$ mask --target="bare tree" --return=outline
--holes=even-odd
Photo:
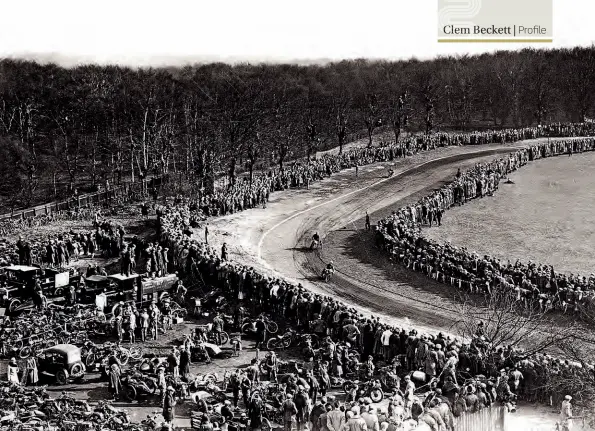
[[[513,293],[496,288],[478,304],[467,297],[461,298],[458,313],[460,317],[454,326],[459,335],[466,339],[471,339],[477,336],[481,324],[486,349],[490,357],[501,347],[506,346],[522,349],[521,360],[554,348],[569,337],[574,336],[577,328],[571,323],[563,327],[550,319],[547,314],[547,310],[540,307],[539,303],[530,301],[526,303],[517,300]]]

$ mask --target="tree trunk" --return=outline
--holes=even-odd
[[[400,126],[395,126],[393,127],[395,138],[395,145],[398,146],[400,134],[401,134],[401,130]]]
[[[230,186],[234,186],[235,185],[236,177],[236,164],[237,162],[236,157],[232,157],[229,163],[229,169],[228,174],[230,185]]]
[[[373,128],[368,127],[367,129],[368,133],[369,140],[368,144],[368,148],[371,148],[373,144],[373,137],[372,139],[373,133]]]
[[[253,180],[253,174],[254,160],[250,159],[249,162],[249,178],[250,186],[252,186]]]

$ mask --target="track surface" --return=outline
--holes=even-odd
[[[388,322],[408,328],[413,326],[422,330],[451,332],[460,314],[456,299],[456,290],[389,262],[385,254],[374,247],[372,234],[363,230],[366,210],[371,215],[372,223],[399,207],[415,201],[454,178],[457,168],[465,169],[481,161],[486,161],[536,141],[525,141],[509,147],[497,146],[447,148],[401,160],[392,164],[395,174],[387,179],[387,168],[391,163],[383,163],[361,168],[357,179],[354,170],[345,171],[314,185],[310,190],[290,190],[272,195],[273,199],[266,210],[257,209],[219,218],[209,228],[214,234],[216,246],[225,241],[232,245],[231,253],[234,260],[269,271],[270,275],[281,275],[300,283],[314,291],[329,294],[355,306],[363,313],[383,316]],[[321,282],[318,276],[327,260],[334,260],[337,272],[330,283]],[[321,254],[307,250],[312,234],[317,231],[325,238],[325,246]]]
[[[403,284],[373,265],[358,260],[358,265],[338,266],[339,274],[329,283],[323,283],[317,278],[323,265],[317,254],[305,250],[313,233],[317,231],[324,237],[327,233],[343,229],[363,228],[363,223],[359,222],[365,215],[366,209],[376,221],[379,215],[429,192],[452,178],[459,167],[463,169],[481,161],[492,160],[496,155],[508,153],[524,144],[519,145],[504,147],[500,145],[477,147],[459,147],[442,149],[389,163],[384,163],[360,168],[357,179],[354,170],[345,171],[312,186],[310,190],[294,190],[273,194],[267,209],[255,209],[219,218],[210,223],[211,243],[218,247],[225,240],[231,247],[230,253],[235,261],[267,270],[272,274],[282,275],[318,292],[323,292],[343,299],[364,311],[383,316],[395,324],[420,327],[425,330],[446,330],[450,328],[455,307],[452,292],[439,295],[435,292],[404,292],[405,287],[413,289],[405,278]],[[391,178],[387,178],[387,168],[390,164],[395,173]],[[369,247],[371,261],[375,259],[373,247]]]

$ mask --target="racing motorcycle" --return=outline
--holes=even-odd
[[[322,272],[321,277],[324,281],[328,283],[331,279],[332,275],[333,275],[334,271],[328,268],[324,268]]]

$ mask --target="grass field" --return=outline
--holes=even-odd
[[[438,241],[448,241],[457,246],[463,246],[482,255],[487,254],[506,259],[538,262],[553,265],[555,270],[570,273],[577,273],[588,276],[592,272],[595,253],[595,153],[585,153],[546,159],[532,163],[509,176],[516,184],[502,184],[494,196],[476,200],[461,207],[453,208],[445,213],[442,227],[424,230],[427,236]]]

